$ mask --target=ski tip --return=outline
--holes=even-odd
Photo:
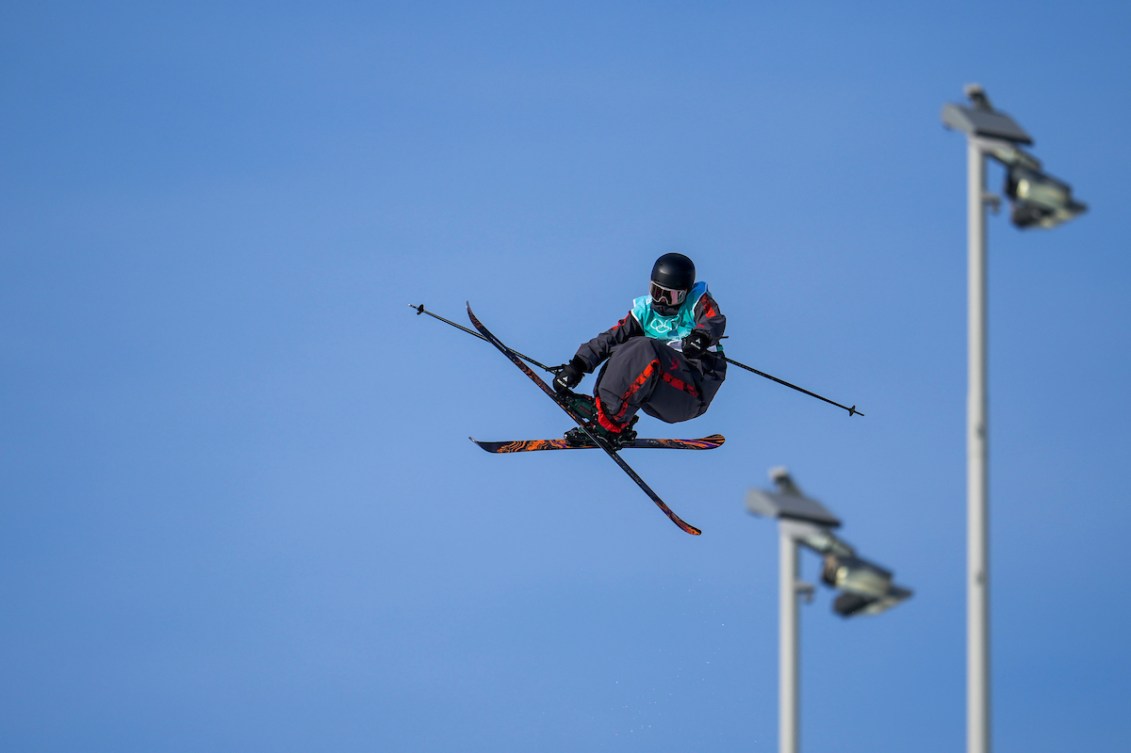
[[[690,535],[697,536],[701,535],[702,531],[698,528],[688,523],[664,505],[662,509],[672,522],[681,530]]]

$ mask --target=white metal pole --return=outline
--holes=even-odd
[[[968,138],[968,305],[967,506],[968,521],[967,646],[967,753],[990,753],[989,707],[988,524],[987,443],[987,328],[986,321],[987,289],[985,185],[986,181],[986,158],[975,138]]]
[[[798,547],[796,542],[779,522],[780,540],[780,583],[779,606],[780,617],[779,636],[780,644],[779,663],[779,753],[798,753],[798,595],[797,591],[798,577]]]

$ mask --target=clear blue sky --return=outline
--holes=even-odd
[[[776,751],[777,741],[777,542],[774,524],[745,513],[744,496],[780,464],[845,521],[842,536],[916,592],[912,600],[882,617],[839,620],[826,589],[802,613],[802,750],[830,753],[950,752],[965,746],[965,142],[940,126],[940,109],[975,81],[1035,136],[1034,153],[1091,207],[1086,217],[1052,231],[1016,231],[1004,214],[990,219],[990,394],[993,728],[996,751],[1120,750],[1131,732],[1131,612],[1126,581],[1130,264],[1126,237],[1131,7],[1124,3],[455,3],[43,2],[0,9],[0,676],[0,748],[34,752],[273,751]],[[417,302],[461,322],[465,300],[512,347],[554,364],[625,313],[656,256],[671,249],[691,254],[729,319],[730,356],[862,408],[862,419],[735,370],[707,416],[677,428],[679,434],[725,433],[728,443],[715,453],[636,453],[629,460],[703,537],[682,535],[599,453],[489,457],[466,440],[557,436],[569,421],[490,347],[407,309]],[[672,428],[644,418],[643,434],[671,434]]]

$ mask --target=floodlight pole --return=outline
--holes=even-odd
[[[968,137],[968,385],[967,408],[967,666],[967,753],[990,753],[989,671],[988,554],[987,337],[986,184],[986,157],[976,137]]]
[[[799,705],[798,671],[799,667],[799,629],[798,584],[799,560],[798,543],[779,520],[780,554],[779,639],[779,753],[798,753]]]
[[[967,753],[990,753],[989,587],[988,527],[987,324],[986,204],[1000,202],[985,191],[987,158],[994,157],[1010,171],[1005,192],[1014,202],[1012,222],[1019,227],[1054,227],[1086,211],[1086,205],[1072,199],[1068,185],[1036,171],[1040,162],[1018,148],[1032,143],[1031,137],[1010,116],[993,108],[982,86],[973,83],[965,88],[970,105],[946,104],[942,111],[943,125],[966,134],[968,146],[968,376],[967,415]],[[1046,196],[1030,187],[1019,188],[1024,181],[1013,178],[1016,167],[1031,174],[1026,180],[1038,180]]]
[[[803,546],[832,559],[836,571],[840,566],[838,557],[845,557],[878,572],[877,567],[856,559],[853,548],[837,538],[831,531],[841,525],[841,521],[816,500],[804,497],[785,467],[770,470],[777,491],[750,490],[747,495],[747,510],[755,516],[777,518],[779,538],[779,753],[799,753],[799,599],[810,601],[815,587],[799,580],[799,549]],[[842,605],[840,596],[833,610],[845,617],[856,613],[877,614],[909,597],[912,592],[889,583],[891,574],[885,571],[883,590],[867,590],[857,583],[854,589],[855,598],[850,605]],[[821,577],[829,585],[839,584],[838,576],[828,576],[826,568]]]

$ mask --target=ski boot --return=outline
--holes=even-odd
[[[568,391],[559,395],[559,399],[564,406],[580,416],[588,422],[596,422],[597,410],[595,398],[590,395],[576,393]]]
[[[594,444],[589,435],[590,434],[609,445],[612,449],[616,450],[636,440],[637,434],[633,427],[639,418],[635,415],[618,434],[607,429],[594,419],[587,420],[584,431],[581,427],[575,427],[565,432],[564,437],[569,445],[575,447],[593,446]]]

